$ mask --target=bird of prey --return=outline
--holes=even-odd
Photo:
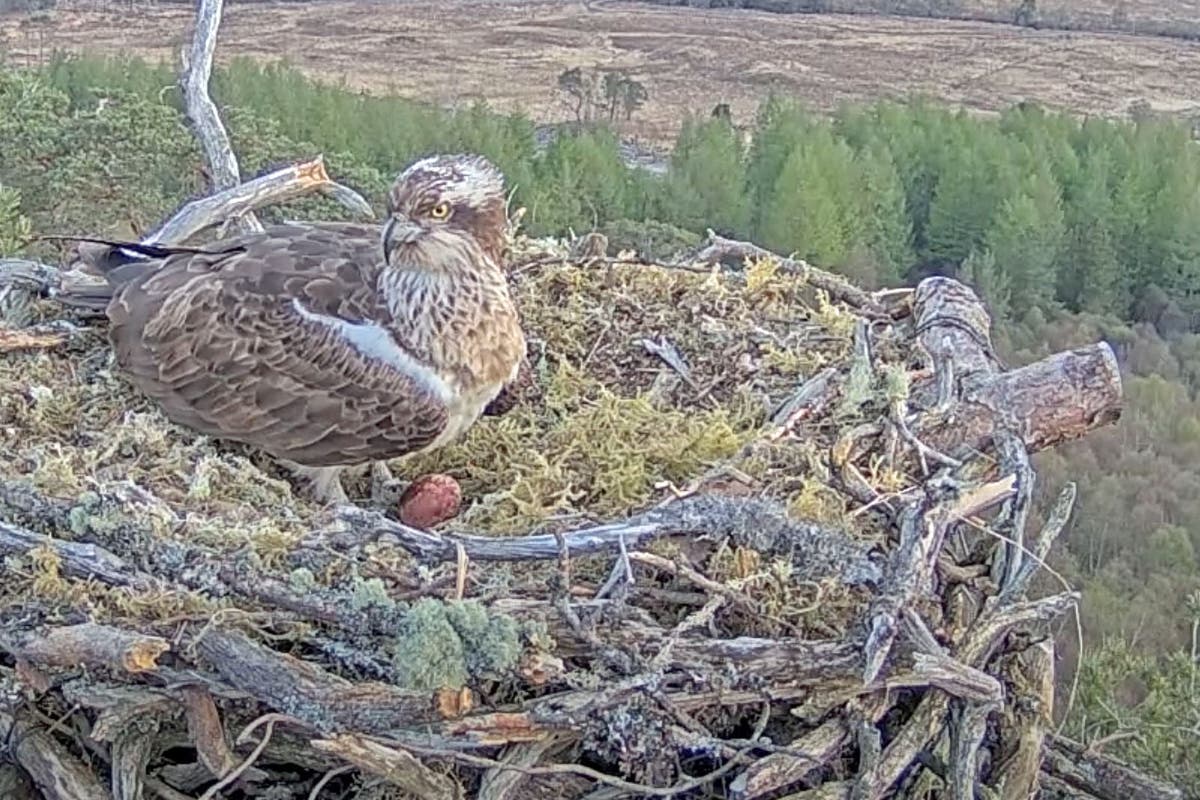
[[[383,225],[333,222],[281,224],[192,248],[106,242],[83,257],[90,267],[106,277],[102,298],[117,363],[134,386],[157,403],[172,422],[216,438],[244,443],[267,453],[311,482],[313,495],[321,502],[347,502],[341,471],[370,464],[386,473],[385,461],[443,446],[463,434],[516,375],[527,348],[502,262],[507,216],[503,174],[483,156],[439,155],[417,161],[399,174],[388,192],[388,216]],[[95,297],[76,297],[76,305],[97,304]]]

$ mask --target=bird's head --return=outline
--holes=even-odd
[[[388,193],[388,216],[384,224],[381,243],[385,262],[391,266],[415,263],[447,263],[445,258],[469,252],[472,245],[477,246],[499,263],[507,221],[503,174],[490,161],[479,155],[437,155],[415,162],[398,175]]]

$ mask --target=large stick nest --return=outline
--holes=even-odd
[[[457,444],[392,469],[409,480],[434,471],[455,477],[466,499],[459,517],[428,531],[407,527],[389,507],[318,508],[262,455],[172,426],[115,371],[102,320],[65,315],[54,294],[85,275],[29,262],[0,261],[0,797],[75,800],[290,798],[868,798],[1183,798],[1181,793],[1055,736],[1053,631],[1078,600],[1068,588],[1030,589],[1071,510],[1075,490],[1066,485],[1041,528],[1026,531],[1035,482],[1029,454],[1117,420],[1122,392],[1113,353],[1102,343],[1009,371],[992,354],[987,311],[965,285],[935,277],[910,290],[871,296],[811,266],[711,235],[702,250],[668,265],[609,258],[598,235],[574,245],[512,238],[511,279],[529,337],[530,378]],[[256,209],[319,191],[368,216],[363,198],[330,180],[319,158],[243,183],[207,86],[221,5],[202,0],[184,83],[189,115],[221,191],[186,206],[147,240],[178,243],[217,227],[257,228]]]
[[[433,471],[454,475],[465,491],[462,514],[434,531],[406,528],[387,507],[317,508],[261,455],[174,427],[115,372],[102,321],[74,319],[72,331],[52,297],[23,305],[25,326],[7,331],[0,422],[0,536],[5,705],[0,715],[16,786],[30,779],[46,797],[654,797],[1015,797],[1080,797],[1181,796],[1117,764],[1092,765],[1051,734],[1054,676],[1051,630],[1077,599],[1067,591],[1029,600],[1029,584],[1071,510],[1068,486],[1043,530],[1024,532],[1034,481],[1028,453],[1116,419],[1121,382],[1103,344],[1006,372],[991,355],[986,311],[961,283],[933,278],[913,291],[871,298],[812,268],[713,237],[704,252],[669,266],[570,256],[561,244],[514,239],[512,281],[531,341],[532,382],[449,449],[393,468],[408,479]]]

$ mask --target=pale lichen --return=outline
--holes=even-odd
[[[490,611],[476,601],[446,601],[424,598],[415,603],[406,615],[392,649],[394,661],[405,686],[417,689],[458,689],[484,677],[497,677],[516,666],[522,651],[519,625],[512,617]]]

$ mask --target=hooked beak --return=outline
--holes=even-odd
[[[385,224],[381,234],[381,243],[385,264],[390,265],[390,258],[393,250],[399,244],[406,244],[414,242],[423,231],[420,225],[407,219],[391,216]]]

